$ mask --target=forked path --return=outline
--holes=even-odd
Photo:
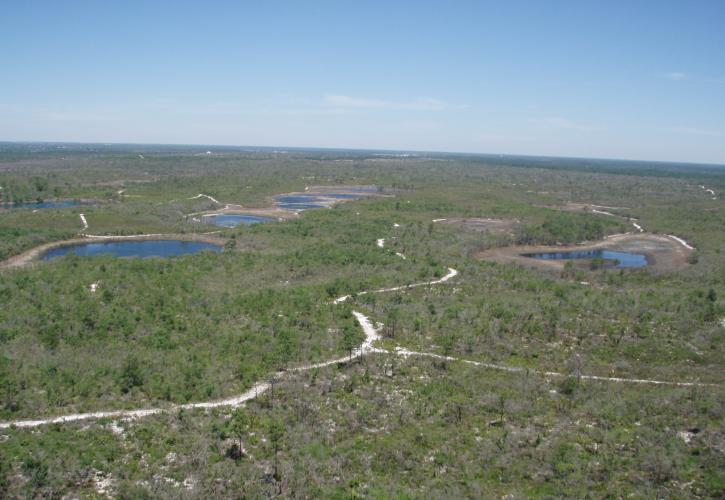
[[[41,419],[0,422],[0,430],[12,427],[25,428],[95,419],[136,419],[167,412],[188,409],[210,409],[220,407],[237,407],[257,397],[267,391],[273,383],[282,378],[287,374],[302,372],[338,364],[347,363],[365,354],[384,354],[405,357],[425,357],[455,362],[459,362],[482,368],[503,371],[514,374],[525,373],[525,368],[508,366],[441,355],[434,353],[413,351],[398,347],[392,350],[378,348],[373,345],[380,337],[379,331],[382,324],[376,327],[368,317],[357,311],[352,311],[353,315],[365,334],[365,341],[347,356],[334,358],[326,361],[289,368],[271,375],[266,381],[261,381],[242,394],[225,399],[132,410],[121,410],[80,413]],[[705,387],[719,385],[695,382],[673,381],[580,375],[579,379],[607,382],[660,385],[687,387]],[[411,289],[416,287],[436,285],[448,282],[452,278],[458,275],[458,270],[448,267],[448,273],[439,279],[431,281],[369,291],[358,292],[354,297],[371,293],[381,293]],[[527,371],[546,377],[565,377],[570,375],[565,373],[535,370]],[[339,304],[349,299],[354,295],[345,295],[334,300],[332,304]]]

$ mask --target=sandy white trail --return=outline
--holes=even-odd
[[[711,195],[713,200],[715,200],[717,199],[716,194],[714,190],[706,187],[707,186],[701,185],[699,187]]]
[[[81,233],[82,232],[88,229],[89,226],[85,217],[83,213],[79,214],[80,219],[83,225],[83,228],[81,229]]]
[[[167,408],[153,408],[134,410],[127,410],[107,411],[73,414],[46,419],[30,420],[22,420],[0,423],[0,429],[8,428],[13,426],[22,428],[35,427],[43,425],[58,423],[63,423],[102,418],[127,419],[134,419],[162,413],[162,412],[183,409],[208,408],[214,408],[224,406],[237,406],[256,397],[266,391],[269,387],[268,382],[260,382],[241,395],[226,399],[208,402],[190,403],[179,405],[174,405]]]
[[[223,205],[223,204],[214,198],[208,195],[200,193],[200,194],[197,195],[187,199],[196,199],[202,197],[204,197],[210,200],[211,201],[221,205]]]
[[[695,250],[695,247],[692,246],[688,244],[685,240],[673,235],[666,235],[669,237],[680,243],[686,248],[691,250]]]
[[[398,347],[393,351],[385,351],[405,357],[414,356],[431,358],[449,361],[455,361],[479,367],[512,373],[526,373],[526,368],[501,365],[441,355],[433,353],[414,351],[409,350]],[[583,380],[588,380],[610,382],[642,384],[675,386],[684,387],[713,387],[718,384],[712,384],[696,382],[685,382],[667,381],[652,379],[640,379],[617,377],[609,377],[590,375],[580,375],[579,378]],[[543,376],[556,377],[566,377],[571,375],[566,373],[528,369],[529,373],[535,373]]]
[[[210,408],[239,405],[254,398],[268,390],[270,386],[270,382],[258,382],[256,385],[241,395],[225,399],[207,402],[190,403],[179,405],[171,405],[165,408],[151,408],[135,410],[123,410],[80,413],[44,419],[30,420],[17,420],[6,422],[0,422],[0,430],[14,426],[26,428],[56,423],[72,422],[100,418],[133,419],[181,409]],[[365,341],[349,355],[318,363],[305,365],[288,369],[289,372],[299,372],[329,366],[335,364],[348,362],[364,354],[372,352],[378,353],[387,351],[374,348],[373,343],[380,338],[377,330],[366,316],[354,310],[353,314],[365,333]],[[449,267],[449,273],[441,279],[405,287],[398,287],[399,289],[422,285],[443,283],[459,273],[455,270]],[[347,297],[335,300],[336,304],[345,300]],[[281,374],[274,374],[271,379],[279,378]],[[394,289],[385,289],[379,291],[389,291]]]
[[[592,204],[591,207],[608,209],[623,210],[629,210],[629,208],[628,207],[608,206],[596,205]]]
[[[641,233],[646,232],[637,222],[638,219],[624,217],[610,212],[606,211],[599,210],[592,208],[591,212],[593,213],[615,217],[626,220],[631,223],[636,230]],[[591,207],[608,208],[613,209],[622,208],[624,207],[610,207],[595,205],[591,205]],[[623,233],[626,234],[631,234],[629,233]]]
[[[403,290],[423,286],[434,285],[443,283],[458,275],[458,271],[452,268],[448,268],[448,273],[440,279],[427,282],[417,283],[395,287],[379,289],[370,291],[364,291],[351,295],[347,295],[336,298],[332,303],[337,304],[344,302],[351,298],[353,296],[359,296],[371,293],[382,293]]]
[[[45,419],[29,420],[19,420],[7,422],[0,422],[0,429],[14,427],[28,428],[57,423],[63,423],[102,418],[125,419],[134,419],[182,409],[208,409],[229,406],[238,406],[259,396],[270,388],[271,382],[263,381],[256,384],[241,395],[219,400],[174,405],[164,408],[151,408],[135,410],[127,410],[105,411],[73,414]],[[305,365],[288,369],[287,372],[301,372],[341,363],[347,363],[365,354],[372,352],[387,352],[373,347],[373,343],[380,338],[378,331],[367,317],[354,310],[353,314],[365,333],[365,341],[349,355],[318,363]],[[280,378],[284,372],[280,372],[271,376],[271,381]]]
[[[153,408],[134,410],[123,410],[74,414],[45,419],[0,422],[0,429],[15,427],[27,428],[56,423],[62,423],[101,418],[134,419],[181,409],[207,409],[228,406],[238,406],[261,395],[270,388],[270,382],[282,376],[279,372],[273,375],[269,382],[259,382],[243,394],[225,399],[206,402],[189,403],[180,405],[172,405],[166,408]],[[374,342],[380,339],[379,331],[365,315],[356,311],[352,312],[365,334],[365,341],[348,356],[317,363],[290,368],[287,372],[300,372],[351,361],[364,354],[371,353],[393,354],[405,357],[412,356],[426,357],[461,362],[479,367],[515,373],[526,372],[525,368],[513,367],[457,358],[431,353],[413,351],[401,348],[391,351],[373,347]],[[588,375],[581,375],[579,379],[612,382],[692,387],[713,386],[717,385],[693,382],[676,382],[646,379],[637,379]],[[444,283],[459,273],[450,267],[448,274],[439,280],[407,286],[378,290],[380,292],[404,289],[416,286]],[[568,375],[557,372],[530,371],[544,376],[563,377]]]

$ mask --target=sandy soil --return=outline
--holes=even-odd
[[[189,216],[201,216],[199,217],[218,215],[248,215],[287,220],[288,219],[292,219],[299,216],[297,212],[281,209],[276,207],[266,208],[246,208],[240,205],[228,204],[223,208],[221,209],[189,214]]]
[[[560,271],[564,268],[565,260],[547,260],[535,259],[522,256],[523,253],[558,252],[577,250],[600,249],[645,254],[649,263],[647,268],[659,272],[664,272],[683,268],[687,266],[687,256],[693,251],[668,236],[651,234],[627,234],[611,236],[602,241],[570,246],[514,246],[490,249],[477,254],[479,258],[502,263],[516,263],[536,268]]]
[[[514,230],[520,223],[520,221],[511,219],[477,218],[448,218],[444,219],[434,219],[433,222],[446,225],[452,225],[464,229],[483,233],[496,234],[512,234]]]

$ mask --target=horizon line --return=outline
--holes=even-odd
[[[317,146],[284,146],[215,144],[193,143],[126,142],[91,141],[93,142],[75,141],[41,140],[12,140],[0,139],[0,144],[59,144],[117,146],[151,146],[184,147],[229,148],[253,148],[303,150],[351,151],[369,152],[431,154],[469,156],[488,156],[534,158],[543,158],[577,160],[593,160],[619,162],[662,163],[670,164],[695,165],[721,167],[725,168],[725,163],[710,162],[624,158],[612,157],[595,157],[560,155],[538,155],[534,154],[448,151],[404,149],[366,148]]]

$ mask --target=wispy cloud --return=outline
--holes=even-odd
[[[725,132],[721,131],[701,129],[697,128],[687,127],[676,127],[672,129],[674,132],[695,135],[711,137],[725,137]]]
[[[344,95],[328,95],[324,97],[324,104],[331,107],[361,109],[392,109],[415,110],[441,110],[453,107],[446,102],[437,99],[427,98],[423,98],[410,101],[400,101],[386,100],[374,98],[355,97]]]
[[[667,72],[662,74],[661,76],[667,79],[675,81],[681,81],[689,79],[689,75],[683,72],[677,71],[673,71],[675,72]]]
[[[547,117],[547,118],[531,120],[534,122],[545,125],[551,128],[555,128],[571,130],[583,132],[593,132],[602,130],[602,127],[586,124],[578,123],[565,117]]]
[[[698,83],[715,84],[725,84],[725,77],[721,76],[713,76],[693,74],[677,71],[669,72],[660,73],[656,76],[672,81],[686,81]]]

